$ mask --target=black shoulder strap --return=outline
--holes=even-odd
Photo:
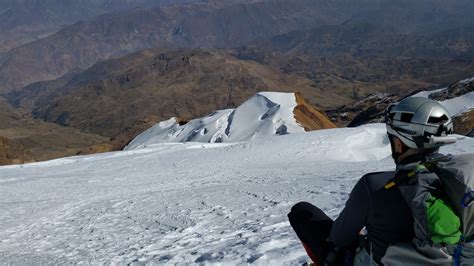
[[[405,183],[410,179],[417,174],[421,172],[428,172],[429,170],[422,164],[420,164],[414,169],[410,171],[405,170],[399,171],[396,173],[395,177],[390,180],[389,181],[385,186],[385,189],[390,189],[397,186],[402,183]]]

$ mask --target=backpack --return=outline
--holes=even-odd
[[[455,156],[434,156],[428,159],[423,163],[415,166],[409,171],[401,171],[390,181],[386,184],[385,189],[398,188],[411,209],[414,219],[414,225],[415,237],[411,243],[398,243],[390,246],[382,260],[383,265],[428,265],[474,265],[474,190],[474,153]]]

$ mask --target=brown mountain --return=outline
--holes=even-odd
[[[173,116],[181,117],[183,121],[202,116],[214,110],[237,106],[250,96],[260,91],[301,91],[310,104],[298,96],[300,105],[294,115],[303,117],[302,124],[305,128],[312,129],[329,126],[318,121],[324,121],[311,105],[315,105],[327,108],[347,104],[344,108],[339,109],[329,115],[339,124],[347,124],[360,114],[364,114],[371,119],[375,119],[382,112],[375,107],[383,106],[401,97],[396,95],[388,97],[374,96],[365,98],[366,93],[372,90],[385,89],[380,83],[369,81],[350,81],[335,72],[310,79],[293,71],[284,72],[280,69],[285,65],[303,65],[300,57],[280,55],[269,52],[272,56],[261,56],[257,53],[252,55],[264,64],[249,59],[249,54],[244,54],[241,49],[233,51],[200,49],[194,50],[170,51],[159,49],[143,51],[120,58],[108,60],[97,64],[87,70],[69,74],[56,80],[34,83],[20,91],[8,94],[9,101],[21,109],[15,110],[10,106],[9,114],[26,110],[15,121],[27,118],[23,124],[8,124],[5,129],[15,128],[38,138],[37,141],[48,156],[58,156],[89,153],[119,149],[136,135],[157,122]],[[50,140],[63,138],[76,143],[58,145]],[[42,124],[36,131],[25,126],[26,122]],[[28,156],[29,144],[13,149],[19,151],[24,150]],[[52,144],[57,145],[54,152],[48,152],[47,147]],[[58,133],[44,139],[44,131]],[[355,105],[349,104],[355,99],[366,99]],[[31,113],[38,119],[45,119],[46,123],[31,119]],[[328,60],[323,60],[325,65],[338,65]],[[44,125],[55,126],[53,130]],[[398,83],[407,83],[402,78]],[[356,86],[361,90],[350,90]],[[75,145],[72,150],[65,147]],[[15,133],[8,135],[11,140]],[[0,136],[5,136],[4,132],[0,131]]]
[[[351,20],[338,25],[326,25],[306,31],[296,31],[277,36],[258,42],[258,46],[287,53],[309,55],[315,57],[330,57],[344,55],[350,55],[354,57],[371,57],[425,59],[439,59],[474,60],[474,27],[456,28],[445,31],[426,34],[402,34],[392,29],[388,29],[370,23]]]
[[[56,124],[44,122],[33,118],[30,114],[21,109],[13,108],[4,98],[0,97],[0,165],[29,162],[56,158],[71,155],[75,155],[80,152],[86,153],[88,150],[95,151],[99,151],[97,145],[103,143],[107,143],[110,139],[97,135],[84,133],[76,129],[62,127]],[[113,145],[107,145],[104,151],[113,149]]]
[[[424,65],[418,61],[403,60],[367,61],[350,57],[313,59],[300,56],[289,56],[263,50],[239,49],[235,51],[215,50],[194,50],[170,51],[154,49],[99,63],[84,71],[67,75],[53,81],[34,83],[17,92],[9,93],[9,100],[15,105],[29,109],[36,117],[65,126],[75,127],[84,131],[115,138],[126,132],[131,132],[139,124],[146,128],[149,123],[177,116],[187,119],[201,116],[216,109],[234,107],[250,96],[259,91],[269,90],[286,91],[301,91],[311,104],[327,109],[351,103],[355,100],[362,99],[374,91],[390,93],[396,92],[400,95],[411,92],[417,88],[436,86],[447,76],[464,75],[465,65],[441,61],[433,66],[431,62]],[[339,123],[345,125],[351,121]]]
[[[157,49],[143,51],[117,59],[113,59],[99,63],[87,70],[74,75],[68,75],[54,81],[40,82],[30,85],[18,93],[9,93],[9,100],[17,106],[30,110],[35,117],[67,127],[79,129],[83,132],[114,138],[115,148],[125,144],[138,133],[157,122],[175,116],[187,120],[204,115],[217,109],[235,107],[257,92],[264,91],[300,91],[312,104],[340,101],[347,102],[351,100],[336,92],[316,88],[312,81],[298,76],[284,74],[273,68],[248,60],[240,60],[226,50],[200,50],[168,51]],[[306,117],[304,126],[310,129],[328,126],[322,122],[313,123],[310,118],[319,118],[314,109],[301,98],[301,108],[299,115]]]
[[[146,50],[117,59],[113,59],[99,63],[85,71],[68,75],[53,81],[40,82],[30,85],[19,93],[11,93],[8,98],[18,109],[9,108],[9,114],[14,114],[18,116],[0,132],[10,143],[19,135],[29,133],[17,141],[22,148],[13,148],[6,151],[10,158],[22,158],[21,161],[45,159],[69,155],[93,153],[120,149],[134,137],[157,122],[176,116],[183,121],[202,116],[213,111],[230,107],[235,107],[257,92],[264,91],[302,91],[297,94],[298,106],[295,110],[295,115],[307,131],[335,126],[309,102],[331,102],[338,99],[349,101],[336,93],[315,88],[314,83],[307,79],[292,75],[286,75],[273,68],[248,60],[239,60],[230,51],[220,50],[196,50],[170,51],[154,49]],[[32,146],[23,140],[33,138],[36,144]],[[26,155],[12,153],[13,149],[19,151],[24,150]],[[43,156],[39,156],[37,151],[43,149]],[[31,117],[31,113],[35,115],[36,120]]]
[[[172,3],[180,3],[185,1],[155,0],[51,0],[0,0],[0,54],[19,46],[45,37],[58,31],[62,28],[82,20],[86,20],[105,13],[121,11],[134,8],[139,6],[143,7],[156,6]]]
[[[98,61],[127,54],[141,49],[155,47],[235,47],[250,42],[258,37],[271,36],[297,29],[304,29],[315,25],[339,23],[347,15],[332,8],[321,8],[321,0],[315,1],[305,0],[285,1],[281,0],[229,5],[199,4],[146,9],[137,8],[131,11],[107,14],[69,26],[48,37],[14,49],[0,58],[0,93],[20,88],[35,81],[55,79],[67,73],[73,69],[89,67]]]
[[[395,94],[402,96],[410,93],[417,89],[444,85],[446,86],[453,82],[469,76],[474,76],[474,61],[466,60],[440,59],[396,58],[380,56],[359,57],[346,54],[323,57],[311,56],[310,54],[278,53],[271,50],[258,47],[247,46],[238,50],[237,57],[244,60],[252,60],[278,69],[283,73],[302,76],[315,82],[318,88],[334,89],[346,97],[356,101],[376,92],[381,92]],[[338,106],[334,104],[322,105],[331,109]]]

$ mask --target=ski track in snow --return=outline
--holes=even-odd
[[[132,265],[153,264],[219,264],[300,265],[308,259],[286,217],[292,205],[303,200],[319,206],[333,218],[337,217],[357,180],[367,172],[393,169],[388,143],[383,137],[384,127],[377,125],[345,130],[331,130],[282,136],[251,142],[232,144],[163,144],[151,145],[146,149],[61,159],[28,165],[0,167],[0,262],[7,264],[128,264]],[[469,138],[449,148],[449,153],[474,152],[474,140]]]

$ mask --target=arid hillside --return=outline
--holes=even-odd
[[[0,54],[27,43],[35,41],[53,34],[68,25],[71,25],[81,20],[86,20],[105,13],[129,10],[138,7],[151,7],[173,3],[175,4],[190,1],[168,0],[115,0],[111,1],[107,0],[44,0],[40,1],[36,0],[0,0]]]
[[[56,79],[74,69],[85,69],[99,61],[128,54],[146,48],[166,47],[179,48],[230,48],[248,44],[258,39],[269,38],[294,31],[304,31],[326,26],[331,32],[331,26],[342,24],[347,21],[369,21],[394,34],[387,36],[388,41],[402,34],[435,34],[456,29],[474,27],[474,22],[470,10],[474,10],[474,3],[469,0],[438,1],[432,0],[409,1],[405,0],[372,0],[364,1],[342,0],[329,1],[317,0],[263,0],[261,1],[233,1],[227,4],[223,1],[207,1],[186,5],[167,6],[158,8],[138,8],[126,11],[109,13],[67,26],[52,35],[16,48],[0,56],[0,92],[6,92],[23,87],[37,81]],[[307,45],[312,45],[312,41],[327,37],[323,29],[320,36],[309,38]],[[413,37],[409,37],[407,42],[417,45],[418,41]],[[391,43],[381,39],[376,45],[386,45]],[[139,2],[150,3],[144,0]],[[359,34],[357,30],[354,35]]]
[[[298,0],[294,1],[270,1],[220,6],[202,4],[174,6],[150,9],[137,8],[130,11],[106,14],[87,21],[82,21],[63,29],[48,37],[17,48],[4,55],[0,60],[0,93],[17,89],[36,81],[55,79],[75,69],[84,69],[101,60],[124,55],[146,48],[159,47],[236,47],[247,43],[259,37],[270,36],[315,25],[339,23],[347,17],[332,10],[317,8],[319,1]]]
[[[33,84],[18,93],[10,93],[10,101],[16,105],[29,109],[36,118],[89,132],[111,137],[115,137],[151,116],[158,120],[163,120],[175,116],[186,120],[204,115],[217,109],[223,109],[237,106],[249,97],[260,91],[299,91],[314,104],[339,101],[346,102],[351,100],[335,91],[315,88],[315,84],[310,80],[294,75],[283,74],[277,70],[250,60],[240,60],[225,50],[210,50],[164,51],[156,48],[155,50],[147,50],[118,59],[114,59],[97,64],[91,68],[72,77],[67,77],[54,81]]]
[[[109,151],[115,148],[108,138],[94,134],[90,134],[84,133],[77,129],[62,127],[53,123],[49,123],[35,119],[28,113],[20,109],[14,108],[7,103],[6,100],[0,97],[0,165],[38,161],[74,155],[81,153],[91,153],[101,151]],[[103,143],[107,145],[98,145]]]

